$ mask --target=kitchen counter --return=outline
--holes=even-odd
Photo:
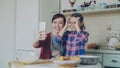
[[[52,68],[67,68],[65,67],[60,67],[56,64],[52,63],[42,64],[22,64],[16,61],[14,62],[9,62],[9,68],[49,68],[47,67]],[[95,65],[79,65],[76,67],[71,67],[72,68],[101,68],[101,64],[99,62]],[[70,68],[70,67],[69,67],[69,68]]]
[[[93,49],[86,49],[86,55],[94,55],[99,57],[98,62],[99,60],[102,64],[102,67],[107,67],[105,66],[112,68],[120,68],[120,50],[110,49],[112,50],[108,49],[101,49],[97,50]]]
[[[110,49],[101,49],[97,50],[93,49],[86,49],[86,52],[89,53],[89,52],[96,53],[109,53],[120,54],[120,50]]]

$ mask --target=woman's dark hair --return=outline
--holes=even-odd
[[[78,13],[74,13],[70,16],[73,17],[80,17],[79,21],[82,23],[83,23],[83,24],[80,28],[81,30],[85,30],[85,27],[83,22],[84,22],[84,18],[82,14]]]
[[[66,19],[64,15],[59,13],[58,13],[54,15],[51,22],[54,22],[52,21],[58,18],[63,18],[64,24],[65,26],[66,20]]]

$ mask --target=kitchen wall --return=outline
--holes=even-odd
[[[105,13],[95,13],[87,15],[84,15],[85,19],[86,30],[90,33],[89,39],[88,43],[93,43],[104,44],[106,41],[107,29],[111,24],[112,29],[120,32],[120,27],[119,29],[120,21],[120,12],[109,12]]]
[[[88,44],[91,43],[95,43],[103,45],[105,45],[106,41],[107,32],[107,28],[111,25],[112,29],[118,31],[120,31],[119,24],[120,26],[119,22],[120,24],[119,20],[120,22],[119,17],[120,19],[120,14],[119,10],[118,12],[113,12],[109,11],[111,12],[103,12],[97,13],[95,12],[91,13],[86,13],[88,14],[83,13],[85,19],[85,23],[86,29],[90,34]],[[69,2],[70,1],[65,0],[61,0],[61,11],[64,10],[74,9],[78,9],[78,6],[83,5],[85,1],[88,2],[92,0],[76,0],[76,1],[73,7],[72,8]],[[120,4],[120,1],[118,0],[96,0],[96,8],[97,6],[96,11],[99,7],[100,9],[100,3],[106,3],[107,5],[114,4]],[[70,15],[69,11],[68,14],[67,13],[66,11],[66,15],[69,15]],[[82,11],[77,11],[80,12]],[[87,11],[89,12],[89,10]]]
[[[14,49],[15,45],[14,47],[15,35],[15,0],[0,0],[0,68],[8,68],[8,61],[15,59],[14,58],[14,51],[15,47]]]
[[[15,18],[16,20],[15,15],[15,8],[16,8],[15,4],[16,0],[0,0],[0,54],[1,52],[0,57],[0,68],[8,68],[8,61],[13,60],[14,60],[15,43]],[[106,28],[109,24],[112,24],[113,29],[118,30],[120,31],[119,24],[120,26],[120,13],[118,12],[116,13],[110,13],[96,14],[84,15],[85,19],[86,30],[90,33],[89,39],[88,43],[96,42],[97,43],[103,43],[105,42]]]
[[[20,45],[19,46],[16,46],[16,39],[18,36],[16,37],[16,32],[19,32],[15,30],[18,30],[18,29],[16,29],[17,27],[16,25],[18,24],[16,22],[18,22],[18,17],[23,17],[21,21],[21,18],[19,18],[21,22],[22,21],[22,25],[24,25],[25,27],[26,23],[30,23],[31,21],[30,22],[25,22],[25,25],[23,21],[25,21],[29,19],[31,20],[33,20],[33,19],[36,20],[36,17],[33,16],[31,16],[30,12],[36,13],[37,14],[36,11],[34,9],[36,9],[34,8],[32,11],[29,12],[27,13],[27,12],[25,13],[24,10],[22,9],[27,8],[27,9],[25,9],[26,11],[29,11],[27,9],[32,9],[35,5],[31,7],[31,5],[30,6],[28,6],[31,3],[31,1],[37,2],[33,0],[30,0],[28,4],[25,5],[25,4],[27,0],[24,0],[23,3],[22,2],[21,0],[0,0],[0,45],[1,47],[0,47],[0,52],[2,53],[0,54],[0,68],[8,68],[8,62],[15,59],[15,49],[18,49],[16,47],[22,47],[23,45],[22,46]],[[40,2],[43,2],[41,4],[39,4],[39,6],[36,7],[36,8],[40,6],[43,7],[41,9],[40,8],[38,8],[38,11],[40,11],[39,13],[40,13],[41,16],[40,17],[43,17],[40,19],[40,21],[45,21],[49,23],[51,22],[51,18],[50,17],[52,17],[53,14],[56,13],[56,9],[58,11],[59,8],[59,4],[58,3],[59,3],[59,0],[55,0],[53,2],[45,0],[44,1],[40,0]],[[20,16],[17,17],[16,12],[18,6],[19,7],[18,9],[21,8],[21,11],[20,10],[17,10],[22,13],[23,10],[23,14],[21,14],[19,13]],[[22,5],[23,5],[22,7],[20,7],[15,4],[17,3],[17,1],[20,1],[19,4],[21,4],[22,3]],[[24,29],[20,29],[19,31],[26,31]],[[32,27],[28,25],[26,28],[28,30],[27,28]],[[26,38],[23,36],[20,35],[21,38]],[[27,49],[31,48],[32,49],[31,45],[30,47],[27,47]],[[26,42],[27,44],[32,42]],[[23,14],[25,14],[25,17],[23,17],[24,15]],[[47,9],[49,5],[49,9]],[[25,19],[25,17],[28,19]],[[47,28],[48,29],[51,27]],[[34,4],[33,2],[32,4]],[[44,7],[46,8],[44,9]],[[50,15],[49,13],[51,13]],[[27,38],[29,40],[29,38]],[[23,49],[25,49],[25,47]],[[38,3],[37,3],[36,6]],[[18,23],[21,24],[21,23]],[[49,26],[49,25],[46,25]],[[24,26],[21,27],[21,28]],[[53,3],[55,3],[53,4]],[[41,10],[43,10],[41,11]],[[42,11],[44,11],[42,12]],[[45,11],[47,11],[45,12]],[[47,13],[45,14],[45,13]],[[33,23],[35,23],[33,22]],[[24,3],[24,4],[23,3]],[[25,5],[25,6],[24,5]],[[23,6],[24,6],[24,7]],[[52,7],[51,7],[52,6]],[[54,6],[54,7],[53,6]],[[22,7],[23,7],[23,8]],[[28,7],[28,8],[27,8]],[[30,7],[31,7],[31,8]],[[39,10],[40,9],[40,10]],[[44,9],[44,10],[43,9]],[[50,10],[49,9],[50,9]],[[33,10],[34,10],[34,11]],[[35,12],[34,11],[35,11]],[[18,13],[18,12],[17,12]],[[44,13],[43,12],[44,12]],[[29,13],[29,14],[28,13]],[[43,13],[43,14],[42,13]],[[33,14],[34,15],[34,14]],[[41,14],[42,14],[42,15]],[[30,15],[30,16],[29,15]],[[27,17],[26,16],[27,16]],[[34,17],[34,18],[33,18]],[[48,17],[49,17],[49,18]],[[23,19],[24,18],[24,19]],[[32,18],[32,19],[31,19]],[[35,19],[34,18],[35,18]],[[48,20],[48,21],[47,20]],[[49,21],[50,20],[50,21]],[[48,21],[49,21],[49,22]],[[51,26],[51,25],[50,25]],[[49,31],[49,30],[48,30]],[[51,31],[51,30],[50,30]],[[23,32],[24,33],[24,32]],[[28,33],[28,32],[27,32]],[[28,37],[28,36],[27,36]],[[24,43],[23,43],[24,44]],[[32,45],[32,44],[31,44]],[[28,45],[29,46],[29,45]]]

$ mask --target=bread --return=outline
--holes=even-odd
[[[64,56],[61,56],[57,57],[57,60],[61,61],[64,60]]]
[[[69,60],[70,59],[69,56],[65,56],[64,55],[63,60]]]
[[[56,58],[58,59],[57,60],[61,61],[66,60],[80,60],[80,57],[78,56],[70,56],[72,57],[66,56],[60,56]]]
[[[71,55],[70,60],[80,60],[80,57],[78,56],[72,56]]]

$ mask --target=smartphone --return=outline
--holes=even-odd
[[[39,27],[39,31],[46,31],[46,22],[40,22]]]
[[[46,26],[46,22],[40,22],[39,27],[39,32],[43,32],[41,33],[42,35],[41,39],[44,40],[45,40],[45,36]]]

